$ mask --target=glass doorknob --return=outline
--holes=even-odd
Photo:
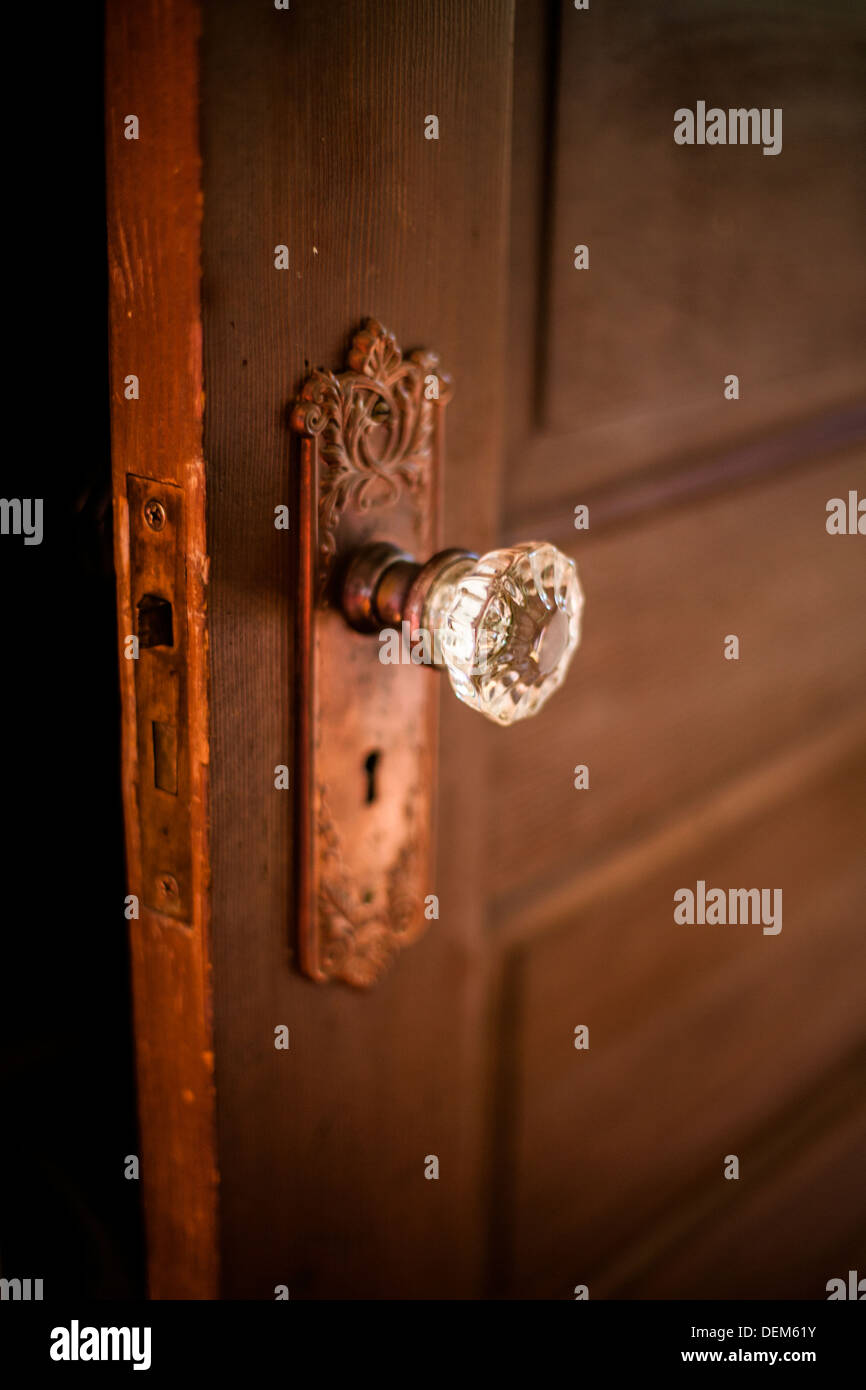
[[[391,631],[413,662],[446,668],[456,697],[499,725],[507,725],[537,713],[562,682],[580,640],[583,596],[574,562],[549,543],[530,541],[495,550],[480,557],[463,549],[442,550],[423,565],[388,542],[371,542],[354,553],[345,571],[341,591],[341,610],[351,626],[362,632]]]

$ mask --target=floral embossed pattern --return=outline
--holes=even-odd
[[[369,318],[353,339],[348,356],[348,370],[338,375],[319,368],[308,377],[292,413],[292,428],[298,433],[317,438],[320,464],[319,483],[319,553],[323,576],[336,552],[336,530],[347,505],[362,511],[393,505],[405,491],[414,501],[424,489],[432,455],[432,412],[435,401],[445,401],[450,391],[450,380],[440,372],[438,355],[423,350],[404,358],[394,336],[377,321]]]

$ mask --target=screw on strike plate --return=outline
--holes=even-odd
[[[161,531],[164,527],[166,523],[166,513],[162,503],[155,498],[151,497],[145,503],[143,509],[144,518],[148,526],[155,531]]]
[[[162,895],[170,900],[177,900],[179,897],[179,888],[176,880],[171,874],[165,874],[160,877],[158,886]]]

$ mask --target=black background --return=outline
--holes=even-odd
[[[124,1178],[124,1156],[137,1152],[119,757],[119,698],[111,531],[107,364],[107,290],[103,139],[102,6],[32,9],[26,33],[7,34],[7,73],[22,65],[6,124],[6,229],[15,242],[6,257],[7,348],[2,496],[44,498],[43,544],[25,547],[22,537],[0,536],[3,816],[0,828],[0,1117],[0,1273],[9,1278],[43,1278],[45,1299],[141,1297],[144,1291],[139,1184]]]

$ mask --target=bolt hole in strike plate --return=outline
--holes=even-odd
[[[380,642],[349,628],[334,602],[335,583],[353,552],[367,542],[386,539],[411,554],[432,554],[440,546],[438,498],[442,475],[444,408],[451,387],[434,353],[422,351],[404,357],[392,334],[371,318],[352,339],[344,372],[314,371],[306,380],[291,413],[291,427],[300,436],[299,485],[298,662],[296,776],[296,933],[300,968],[317,981],[340,980],[362,988],[374,984],[401,950],[425,930],[424,899],[432,890],[432,818],[439,677],[435,671],[379,662]],[[383,748],[387,748],[388,779],[381,777]]]
[[[173,647],[173,623],[172,606],[169,601],[155,595],[148,594],[142,597],[137,606],[137,631],[140,647],[149,648],[160,646]]]

